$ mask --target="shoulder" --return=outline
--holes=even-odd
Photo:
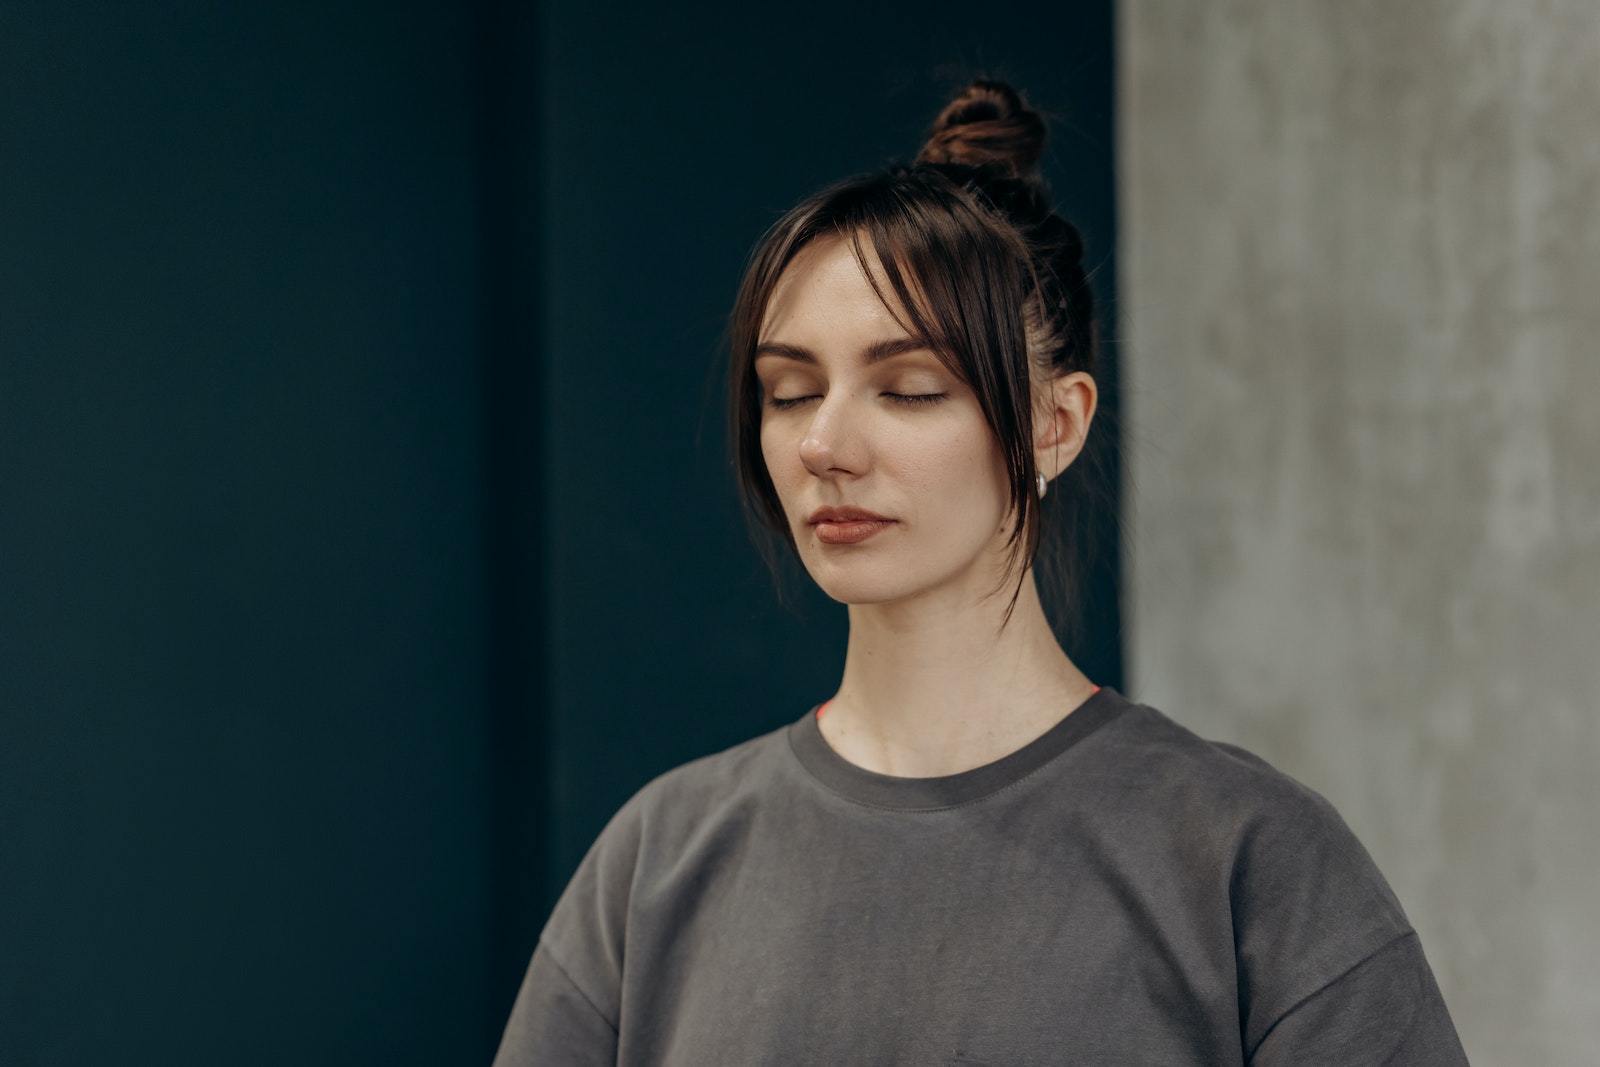
[[[1276,797],[1283,795],[1315,794],[1258,756],[1238,746],[1202,738],[1161,711],[1146,704],[1130,701],[1124,712],[1098,733],[1101,742],[1137,756],[1136,762],[1151,777],[1173,778],[1191,788]]]
[[[1375,884],[1386,897],[1389,892],[1371,859],[1332,803],[1320,794],[1241,746],[1203,739],[1154,708],[1135,703],[1097,735],[1105,765],[1115,777],[1118,801],[1166,823],[1173,833],[1190,839],[1209,838],[1229,851],[1240,890],[1265,887],[1296,869],[1315,869],[1323,876],[1336,871]]]
[[[1320,833],[1355,841],[1334,806],[1320,794],[1253,753],[1235,745],[1203,739],[1156,708],[1132,702],[1123,713],[1092,737],[1096,770],[1115,782],[1104,783],[1119,801],[1190,832],[1211,837],[1223,836],[1239,847],[1258,835]]]
[[[597,840],[595,849],[621,848],[634,852],[645,847],[669,850],[680,847],[710,820],[726,818],[751,807],[785,776],[788,747],[788,725],[670,769],[646,783],[617,811]]]
[[[1155,709],[1134,704],[1103,732],[1108,755],[1126,780],[1125,796],[1137,797],[1172,842],[1206,842],[1207,861],[1226,882],[1247,1033],[1258,1041],[1271,1022],[1366,958],[1412,935],[1410,923],[1377,865],[1332,804],[1320,794],[1240,746],[1204,740]]]
[[[673,871],[707,834],[740,821],[740,811],[749,809],[782,765],[782,754],[788,750],[784,727],[711,755],[694,760],[661,774],[638,790],[612,817],[590,847],[552,911],[541,936],[541,943],[573,982],[609,1020],[616,1020],[625,935],[639,883],[655,887],[667,872]]]

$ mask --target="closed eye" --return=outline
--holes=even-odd
[[[770,407],[777,410],[784,410],[795,407],[808,400],[817,398],[813,396],[799,396],[801,397],[786,398],[768,397],[767,402]]]
[[[924,406],[938,403],[948,398],[949,394],[945,393],[921,394],[904,394],[884,391],[883,396],[896,403],[908,406]],[[813,394],[795,397],[767,397],[767,405],[776,410],[786,410],[818,397]]]

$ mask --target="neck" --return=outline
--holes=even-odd
[[[1024,577],[1014,611],[1001,629],[1010,590],[974,603],[851,605],[848,649],[842,683],[819,725],[830,745],[844,758],[871,771],[903,777],[931,777],[958,773],[999,759],[1041,735],[1092,694],[1094,687],[1060,648],[1044,616],[1031,569]]]

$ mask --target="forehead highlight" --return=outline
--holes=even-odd
[[[758,338],[771,336],[771,324],[776,310],[780,318],[803,274],[821,269],[830,272],[846,270],[849,265],[852,282],[859,277],[871,291],[876,304],[900,331],[898,336],[883,337],[869,343],[857,353],[862,362],[870,366],[905,354],[926,352],[943,364],[944,360],[929,340],[908,324],[877,254],[865,240],[866,235],[858,231],[852,234],[835,233],[818,237],[798,248],[775,280],[763,310]],[[803,364],[815,365],[820,362],[815,352],[804,345],[776,339],[756,341],[751,357],[756,362],[765,357],[776,357]],[[819,266],[819,257],[838,257],[834,263]],[[810,280],[814,285],[824,278],[813,276]]]
[[[916,273],[897,261],[893,272],[886,268],[870,234],[863,229],[853,231],[825,233],[806,241],[794,250],[773,278],[765,296],[759,320],[758,336],[766,336],[775,310],[796,299],[794,288],[802,274],[812,272],[812,283],[818,282],[819,260],[833,255],[840,260],[828,265],[828,270],[842,270],[847,262],[852,268],[851,277],[859,276],[876,297],[876,301],[891,321],[907,334],[917,335],[916,317],[908,315],[889,275],[896,273],[909,288],[914,299],[920,287]]]

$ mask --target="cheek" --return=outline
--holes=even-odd
[[[797,449],[783,447],[770,427],[764,424],[761,431],[760,440],[762,455],[769,477],[782,500],[793,480],[792,467],[799,464]]]
[[[992,491],[997,472],[1003,469],[998,446],[985,427],[973,428],[969,426],[960,435],[953,435],[942,459],[944,467],[968,486],[971,492],[981,494],[986,487]]]
[[[997,522],[1008,505],[1007,474],[1003,456],[986,423],[975,426],[968,425],[925,438],[905,450],[905,468],[908,478],[917,484],[920,493],[947,517],[945,521],[961,525],[978,524],[989,525]]]
[[[773,435],[768,427],[764,423],[760,433],[760,444],[762,456],[769,472],[773,472],[774,463],[777,451]]]

